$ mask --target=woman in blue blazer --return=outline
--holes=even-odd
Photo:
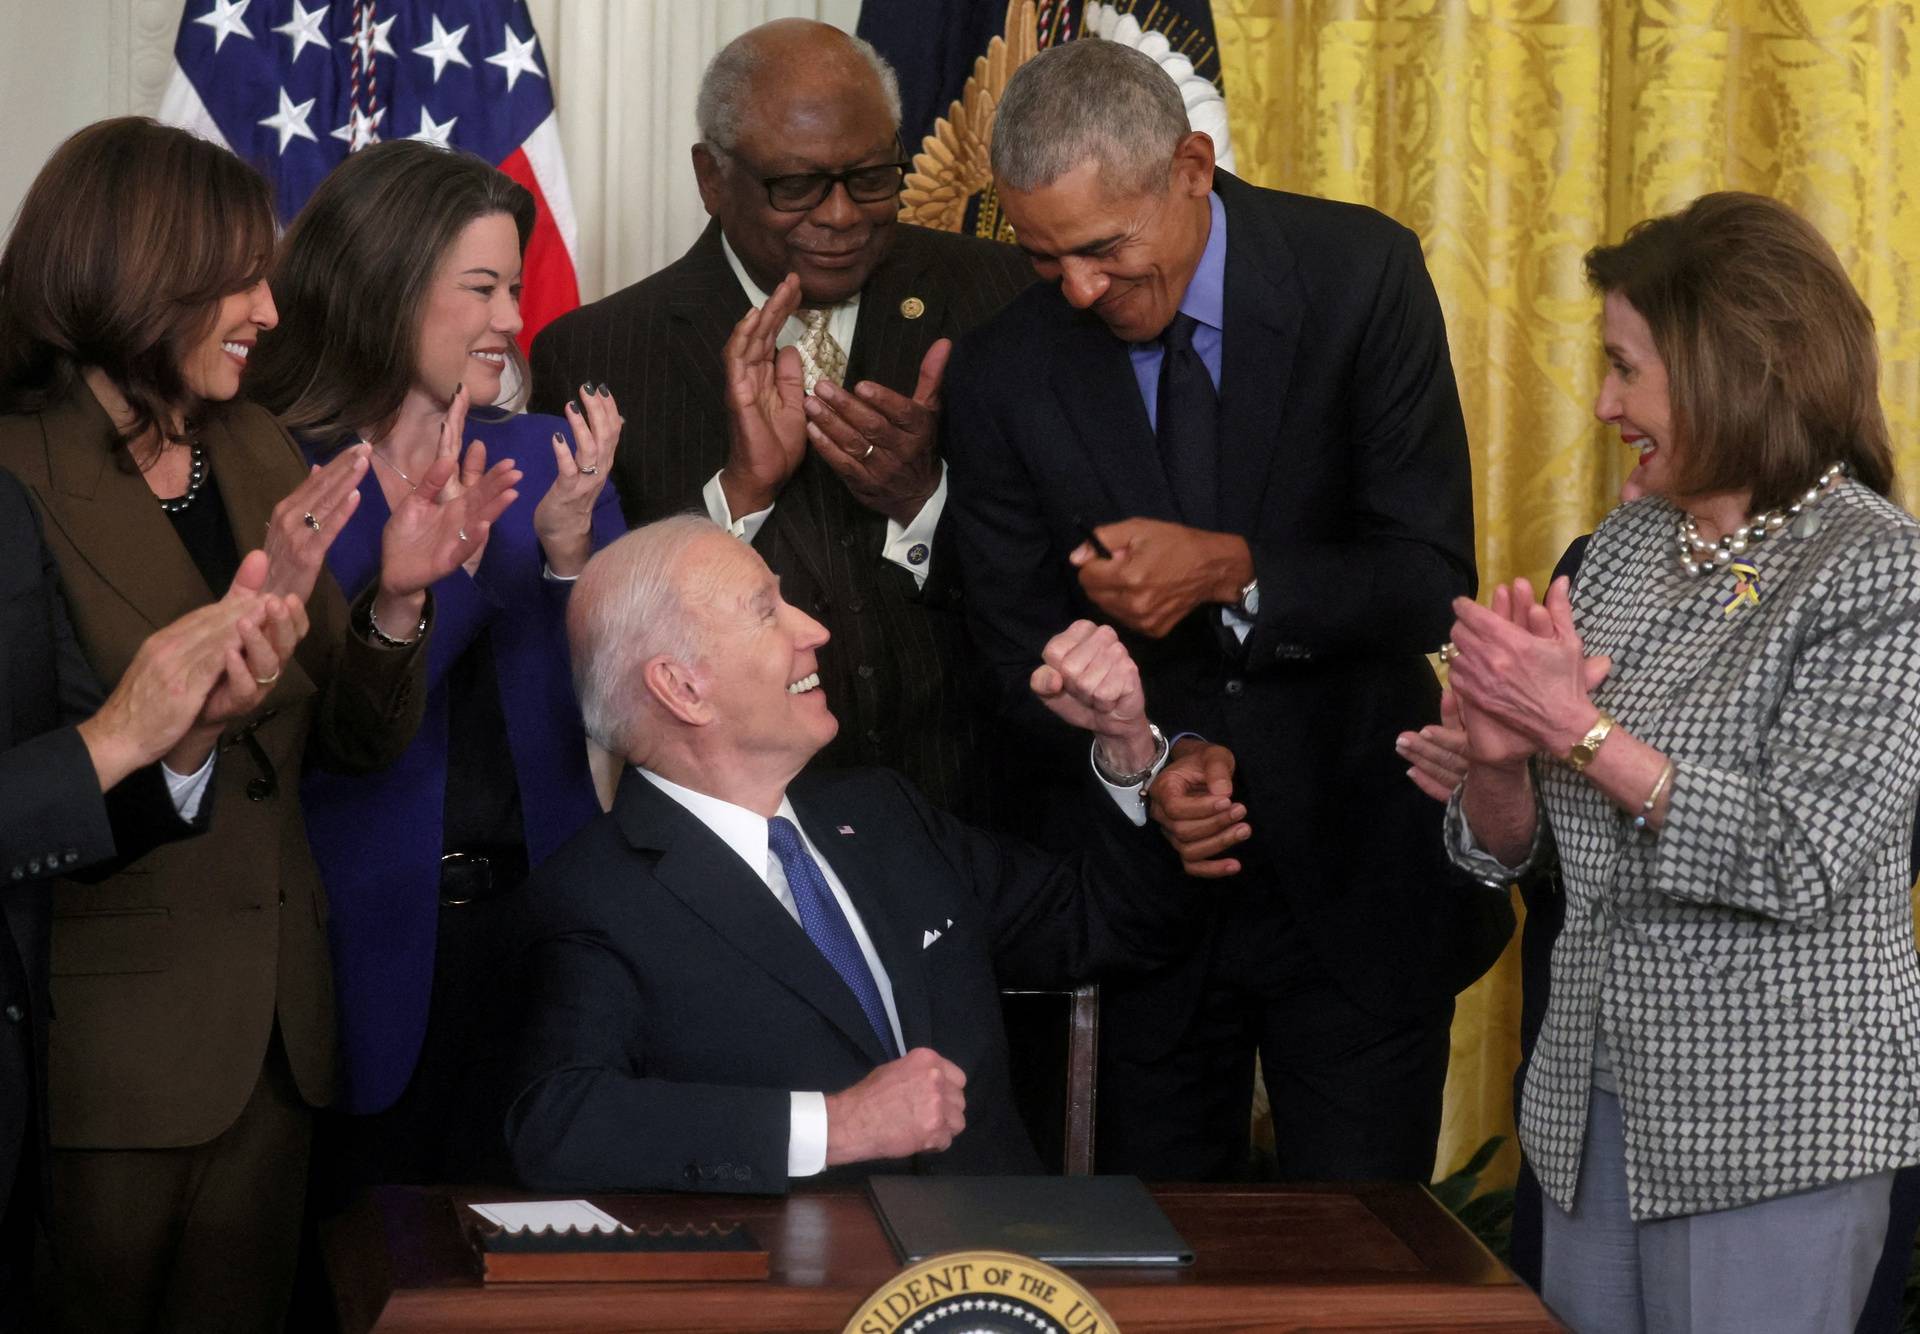
[[[568,665],[564,620],[569,589],[594,549],[625,530],[608,478],[622,421],[606,387],[580,386],[563,419],[482,408],[518,396],[527,377],[518,345],[520,267],[535,210],[530,194],[480,158],[401,140],[353,154],[323,182],[288,232],[272,275],[283,323],[255,352],[247,390],[281,417],[317,462],[359,439],[370,443],[374,465],[360,483],[360,505],[328,555],[344,586],[359,587],[377,564],[386,508],[436,456],[460,455],[460,479],[479,476],[489,454],[519,463],[523,498],[494,524],[477,556],[433,587],[437,616],[429,653],[426,714],[415,740],[394,767],[372,777],[311,770],[304,779],[309,838],[329,894],[347,1118],[336,1120],[335,1184],[441,1179],[460,1172],[443,1147],[463,1140],[461,1073],[487,1001],[511,955],[503,908],[529,872],[598,810]],[[378,627],[403,638],[413,627]]]

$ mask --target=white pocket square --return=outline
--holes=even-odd
[[[952,919],[947,919],[943,929],[928,929],[923,934],[923,950],[929,947],[943,936],[945,929],[950,929],[953,924]]]

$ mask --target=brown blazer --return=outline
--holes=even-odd
[[[981,710],[966,696],[969,653],[946,523],[940,527],[925,588],[881,555],[887,520],[858,503],[832,470],[809,451],[754,542],[791,602],[821,621],[832,637],[819,656],[822,684],[841,727],[815,763],[823,767],[879,765],[900,769],[940,806],[975,813],[982,780],[976,755]],[[726,460],[729,439],[721,350],[750,303],[723,253],[719,224],[713,222],[683,257],[640,282],[562,316],[541,332],[532,349],[532,410],[557,413],[583,382],[608,383],[627,421],[613,476],[629,523],[636,525],[688,510],[703,512],[701,489]],[[899,223],[885,255],[863,287],[845,383],[870,379],[905,394],[913,392],[921,360],[936,338],[955,338],[989,318],[1034,279],[1031,266],[1015,247]]]
[[[424,698],[425,653],[374,648],[351,633],[348,603],[324,571],[308,603],[311,630],[259,712],[223,737],[210,790],[211,828],[205,837],[157,849],[98,885],[59,880],[54,891],[49,1098],[52,1142],[63,1148],[160,1148],[204,1144],[233,1123],[255,1087],[276,1017],[300,1094],[318,1106],[335,1092],[335,1033],[324,893],[307,846],[299,803],[301,766],[309,759],[348,770],[378,767],[400,754],[418,723]],[[0,417],[0,462],[30,487],[59,565],[79,642],[102,683],[117,682],[146,635],[214,597],[142,478],[113,462],[111,421],[85,390],[40,413]],[[261,540],[271,508],[304,478],[307,466],[288,435],[258,406],[236,403],[212,407],[201,435],[234,533],[243,550]],[[256,751],[274,771],[270,792]]]

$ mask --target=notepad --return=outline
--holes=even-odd
[[[488,1221],[509,1232],[574,1230],[579,1232],[608,1234],[633,1230],[585,1199],[483,1203],[469,1204],[470,1208]]]

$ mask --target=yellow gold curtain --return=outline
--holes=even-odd
[[[1731,187],[1776,195],[1808,215],[1836,246],[1879,323],[1882,386],[1908,505],[1920,502],[1920,73],[1915,72],[1920,5],[1855,0],[1212,0],[1240,175],[1260,185],[1368,203],[1418,231],[1445,313],[1472,448],[1481,582],[1544,576],[1572,537],[1591,528],[1610,506],[1631,457],[1588,411],[1600,377],[1597,306],[1583,286],[1581,255],[1643,217],[1673,210],[1702,192]],[[1511,1135],[1510,1076],[1517,1057],[1518,969],[1515,948],[1459,1002],[1438,1173],[1451,1171],[1491,1134]],[[1511,1178],[1512,1141],[1499,1163]]]

